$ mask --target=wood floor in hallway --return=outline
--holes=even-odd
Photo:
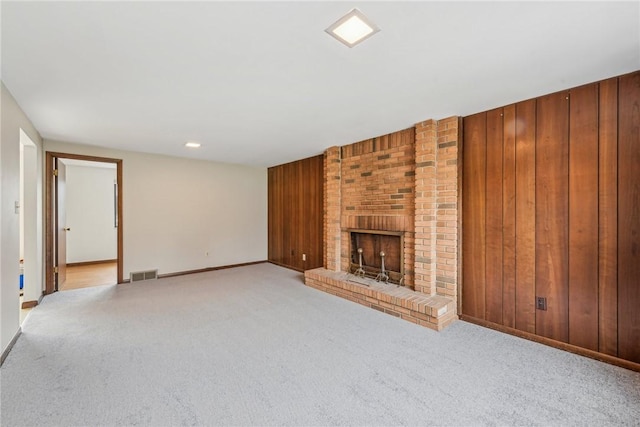
[[[117,262],[113,262],[89,264],[76,266],[67,266],[66,279],[64,283],[60,288],[60,291],[83,288],[102,285],[117,284]]]

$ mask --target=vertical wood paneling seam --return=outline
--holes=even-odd
[[[566,248],[565,252],[566,260],[566,266],[563,277],[563,284],[566,288],[566,312],[564,316],[565,318],[567,343],[569,340],[569,322],[570,320],[569,311],[571,307],[570,300],[570,294],[571,288],[569,284],[571,259],[570,260],[571,253],[569,245],[570,243],[571,218],[570,213],[570,172],[571,138],[570,111],[571,95],[568,91],[565,97],[566,103],[565,112],[566,110],[566,143],[567,147],[566,168],[565,183],[566,181],[566,190],[565,194],[566,198],[566,210],[565,210],[567,229],[566,230]]]
[[[619,286],[620,282],[619,261],[620,250],[619,246],[620,236],[620,166],[620,115],[621,93],[620,94],[621,81],[618,77],[616,87],[616,108],[617,112],[616,117],[616,197],[616,228],[615,232],[616,236],[616,243],[615,250],[616,254],[615,258],[616,262],[616,308],[616,354],[620,356],[620,291]]]
[[[504,251],[504,212],[505,204],[504,191],[505,179],[504,156],[505,135],[504,128],[504,108],[502,108],[500,115],[501,118],[500,123],[501,139],[500,143],[501,163],[501,170],[500,179],[501,185],[500,187],[501,201],[499,213],[501,214],[500,227],[502,231],[501,236],[501,243],[500,248],[501,254],[500,259],[501,263],[500,280],[500,295],[502,299],[500,314],[501,324],[504,324],[504,266],[505,262]]]
[[[458,259],[457,270],[458,278],[457,301],[457,312],[462,315],[462,296],[464,292],[464,277],[463,272],[464,268],[463,245],[464,216],[463,214],[464,200],[463,202],[464,187],[463,183],[464,177],[464,169],[465,165],[464,158],[465,146],[464,121],[464,117],[458,117],[458,147],[459,145],[458,158],[457,183],[458,187],[457,208],[459,213],[457,221],[458,228],[457,239],[457,253]],[[414,257],[414,269],[415,267],[415,255]]]
[[[567,186],[567,217],[566,221],[567,227],[567,252],[566,256],[567,262],[567,268],[565,272],[565,278],[564,282],[566,287],[567,299],[566,312],[567,322],[567,342],[570,342],[571,332],[570,334],[571,304],[571,287],[569,281],[570,277],[569,277],[571,266],[571,254],[572,252],[570,247],[571,239],[572,220],[571,215],[571,199],[570,195],[571,189],[571,120],[571,92],[570,90],[565,99],[567,100],[567,174],[566,178]]]
[[[512,129],[513,135],[513,182],[512,186],[513,190],[513,199],[512,203],[513,207],[513,242],[513,295],[512,299],[513,309],[513,313],[512,328],[516,328],[518,316],[517,312],[518,292],[518,246],[517,242],[518,218],[517,210],[518,204],[518,168],[518,157],[517,153],[518,143],[518,103],[515,103],[513,109],[513,121],[514,121]]]
[[[533,216],[533,276],[534,300],[538,294],[537,283],[538,278],[537,271],[537,259],[538,255],[537,250],[538,242],[536,214],[538,207],[538,201],[536,189],[538,185],[537,163],[538,161],[538,124],[539,103],[537,98],[534,103],[533,116],[534,123],[533,134],[533,158],[533,173],[534,184],[533,199],[534,203]],[[538,334],[537,325],[538,315],[536,307],[534,304],[533,317],[533,328],[535,333]]]
[[[533,198],[534,202],[533,217],[533,278],[534,300],[537,294],[537,267],[536,269],[538,255],[537,250],[538,237],[537,236],[537,227],[536,212],[538,208],[538,201],[536,189],[538,185],[538,177],[536,165],[538,161],[538,155],[537,151],[538,143],[538,129],[537,125],[538,119],[538,111],[539,103],[537,98],[534,107],[534,111],[533,115],[534,119],[533,140],[534,147],[533,150],[533,169],[534,185]],[[533,317],[533,328],[535,333],[537,334],[537,310],[534,304]]]
[[[597,181],[596,192],[596,226],[597,230],[596,249],[596,253],[597,291],[596,296],[597,300],[596,307],[596,324],[598,329],[597,333],[596,350],[600,351],[600,323],[601,319],[600,306],[600,279],[600,228],[600,182],[601,178],[600,173],[600,139],[601,115],[600,104],[600,82],[596,86],[596,128],[597,148],[596,177]]]
[[[501,180],[501,197],[502,203],[500,211],[502,215],[501,224],[502,233],[501,240],[502,255],[501,260],[502,265],[501,274],[501,293],[502,303],[500,316],[502,325],[505,324],[504,314],[505,308],[505,300],[504,296],[505,292],[505,258],[504,254],[505,230],[505,216],[504,212],[505,208],[505,198],[504,194],[505,190],[505,135],[504,112],[504,106],[501,110],[501,128],[502,138],[500,142],[501,156],[501,165],[502,169]]]
[[[488,165],[488,114],[484,114],[484,166],[484,180],[485,184],[484,193],[484,224],[481,225],[484,229],[484,254],[485,252],[484,261],[484,275],[483,279],[484,283],[484,296],[483,294],[484,303],[482,319],[487,319],[487,282],[487,275],[488,253],[487,224],[487,187],[489,181],[487,163]]]

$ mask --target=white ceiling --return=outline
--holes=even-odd
[[[2,46],[1,78],[44,138],[123,149],[262,166],[270,166],[314,155],[333,145],[343,145],[406,128],[423,119],[462,116],[640,69],[640,2],[349,2],[343,1],[321,2],[1,2]],[[351,50],[325,33],[324,29],[355,6],[380,27],[382,31]],[[182,146],[188,139],[203,143],[199,150],[189,150]]]

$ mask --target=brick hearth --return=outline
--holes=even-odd
[[[305,283],[309,286],[411,322],[437,330],[441,330],[457,318],[455,301],[450,298],[437,295],[429,296],[404,287],[378,282],[372,279],[357,279],[353,276],[345,272],[332,272],[322,268],[305,271]],[[369,286],[354,281],[367,282]]]
[[[437,121],[429,120],[417,124],[411,128],[341,147],[331,147],[324,152],[324,268],[305,272],[305,284],[439,331],[456,318],[458,300],[457,285],[458,257],[458,170],[459,118],[453,117]],[[401,232],[403,237],[404,287],[382,284],[366,286],[350,281],[347,273],[351,265],[349,233],[350,229]]]

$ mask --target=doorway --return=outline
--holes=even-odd
[[[46,152],[46,264],[45,294],[62,290],[111,283],[123,283],[123,244],[122,209],[122,160],[118,159],[62,153]],[[82,191],[77,188],[87,184],[88,177],[87,172],[99,165],[102,172],[97,175],[92,173],[103,185],[106,177],[113,183],[110,191],[107,183],[107,206],[104,205],[104,190],[100,199],[89,201],[85,200],[77,194],[73,195],[73,212],[67,212],[66,198],[73,194],[66,180],[76,175],[74,192]],[[91,244],[92,239],[87,237],[89,225],[78,212],[85,212],[85,217],[107,217],[109,231],[97,231],[106,245],[101,245]],[[102,209],[92,214],[86,210],[102,204]],[[115,252],[111,248],[112,244],[107,242],[115,238]],[[109,170],[115,170],[115,178],[109,178]],[[69,219],[75,222],[76,227],[70,227]],[[96,194],[84,193],[90,198]],[[68,218],[68,213],[74,218]]]
[[[42,197],[41,175],[38,165],[42,158],[36,145],[24,131],[20,128],[20,214],[19,218],[20,232],[20,285],[20,324],[22,325],[30,309],[38,304],[42,295]]]

